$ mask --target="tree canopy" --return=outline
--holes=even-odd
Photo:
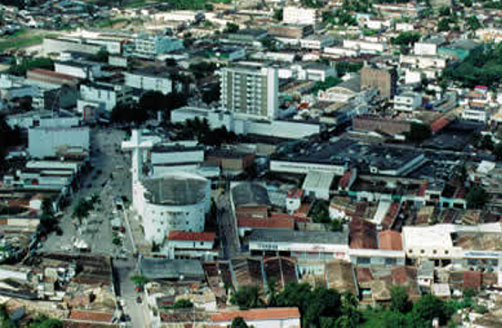
[[[394,286],[391,290],[391,299],[390,310],[402,313],[406,313],[410,311],[412,307],[406,288],[405,288],[401,286]]]
[[[232,320],[232,322],[230,328],[248,328],[248,326],[242,317],[237,317]]]
[[[40,68],[52,70],[54,62],[49,58],[23,58],[19,63],[14,59],[13,59],[7,73],[14,75],[21,76],[25,76],[27,71],[36,68]]]
[[[473,186],[469,191],[466,196],[467,206],[470,208],[482,208],[488,200],[488,195],[484,188],[479,186]]]
[[[231,304],[238,305],[240,309],[246,309],[255,308],[265,305],[261,297],[259,288],[256,286],[244,286],[235,291],[230,300]]]
[[[473,50],[465,60],[460,64],[447,67],[443,72],[443,78],[461,85],[461,86],[471,88],[477,85],[485,85],[489,87],[493,87],[497,84],[501,82],[502,76],[502,43],[500,43],[495,46],[490,45],[486,45],[485,49],[479,49]]]
[[[414,142],[420,142],[430,137],[431,135],[431,131],[430,126],[420,123],[412,122],[411,124],[409,134],[408,132],[406,136],[409,141]]]

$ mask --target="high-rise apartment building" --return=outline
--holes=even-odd
[[[239,66],[227,67],[221,70],[221,109],[240,114],[258,118],[275,119],[277,115],[278,105],[278,72],[276,68],[270,67]]]
[[[392,98],[396,94],[397,82],[397,75],[396,70],[392,68],[388,69],[384,68],[364,67],[361,70],[361,88],[375,88],[379,90],[381,96],[385,98]]]

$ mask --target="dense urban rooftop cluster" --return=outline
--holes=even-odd
[[[0,327],[253,327],[257,328],[420,327],[502,327],[502,63],[502,6],[496,0],[426,1],[350,0],[199,0],[43,1],[0,0],[0,309]]]

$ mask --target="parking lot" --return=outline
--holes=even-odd
[[[122,153],[120,147],[125,135],[125,131],[112,129],[92,129],[91,134],[91,162],[93,169],[81,179],[81,188],[74,194],[72,204],[66,208],[60,221],[60,226],[63,232],[62,236],[52,233],[44,243],[41,250],[47,252],[59,251],[72,252],[81,251],[73,246],[77,243],[88,246],[88,250],[93,253],[113,256],[130,255],[132,248],[130,241],[125,233],[112,231],[111,221],[116,218],[124,219],[123,213],[117,209],[115,198],[131,200],[131,193],[130,158],[128,153]],[[87,217],[79,224],[72,216],[74,207],[80,199],[86,199],[92,195],[99,195],[99,201]],[[120,245],[117,238],[121,240]]]

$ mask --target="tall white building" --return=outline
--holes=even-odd
[[[320,22],[320,14],[317,9],[288,6],[289,7],[284,7],[283,12],[283,22],[287,24],[315,25],[313,26],[317,26]]]
[[[194,232],[204,232],[205,215],[210,209],[210,185],[208,180],[200,176],[185,172],[174,172],[154,177],[143,177],[143,152],[153,147],[154,142],[142,140],[141,131],[133,129],[130,141],[123,141],[122,149],[132,151],[132,194],[133,208],[141,218],[147,241],[162,245],[171,230]]]
[[[238,66],[234,67],[226,67],[221,70],[221,104],[222,110],[224,110],[247,116],[258,118],[274,119],[277,117],[278,105],[278,72],[276,68],[270,67]]]
[[[155,57],[156,55],[163,54],[182,49],[184,48],[182,40],[172,37],[161,35],[141,34],[136,37],[134,41],[135,49],[135,55],[146,57]]]

